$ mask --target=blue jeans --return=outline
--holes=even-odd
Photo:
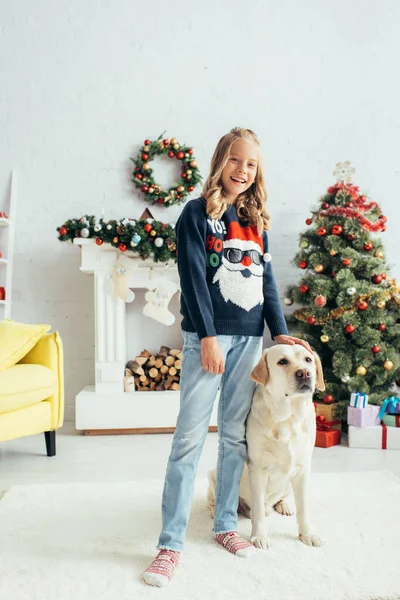
[[[262,354],[262,337],[218,335],[217,340],[225,360],[225,372],[221,375],[212,374],[203,369],[201,357],[201,344],[197,334],[183,331],[183,354],[180,385],[181,389],[180,409],[167,468],[162,501],[162,529],[157,547],[181,551],[184,544],[184,538],[192,503],[194,483],[198,462],[208,431],[209,423],[215,399],[220,387],[218,414],[219,445],[215,502],[214,532],[219,533],[236,530],[239,487],[246,455],[245,422],[250,409],[255,383],[249,377]]]

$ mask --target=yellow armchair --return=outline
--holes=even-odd
[[[0,372],[0,441],[4,441],[40,433],[45,433],[47,456],[54,456],[56,452],[56,444],[55,431],[63,425],[64,411],[64,392],[63,353],[62,342],[58,332],[43,335],[29,353],[16,364],[5,370]]]

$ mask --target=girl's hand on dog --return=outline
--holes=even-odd
[[[278,344],[287,344],[292,345],[297,344],[301,345],[307,349],[312,354],[312,350],[310,345],[305,341],[298,338],[286,335],[279,335],[274,337],[274,341]]]
[[[225,368],[223,355],[219,345],[216,337],[206,337],[201,339],[201,350],[202,362],[204,370],[208,371],[213,374],[222,374]]]

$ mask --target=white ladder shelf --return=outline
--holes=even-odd
[[[5,288],[5,299],[0,299],[0,320],[11,318],[12,294],[12,284],[14,253],[14,246],[16,214],[17,190],[17,174],[14,169],[11,174],[9,201],[1,212],[5,213],[8,218],[0,217],[0,250],[1,254],[0,261],[0,288]]]

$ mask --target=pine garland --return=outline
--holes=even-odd
[[[174,225],[151,219],[136,220],[128,218],[104,221],[101,217],[98,222],[94,215],[85,215],[80,218],[68,219],[62,226],[57,228],[59,235],[58,239],[63,242],[72,242],[74,238],[95,239],[98,245],[108,243],[122,252],[131,251],[138,254],[143,260],[152,257],[155,262],[167,262],[171,260],[176,261],[176,236]]]

